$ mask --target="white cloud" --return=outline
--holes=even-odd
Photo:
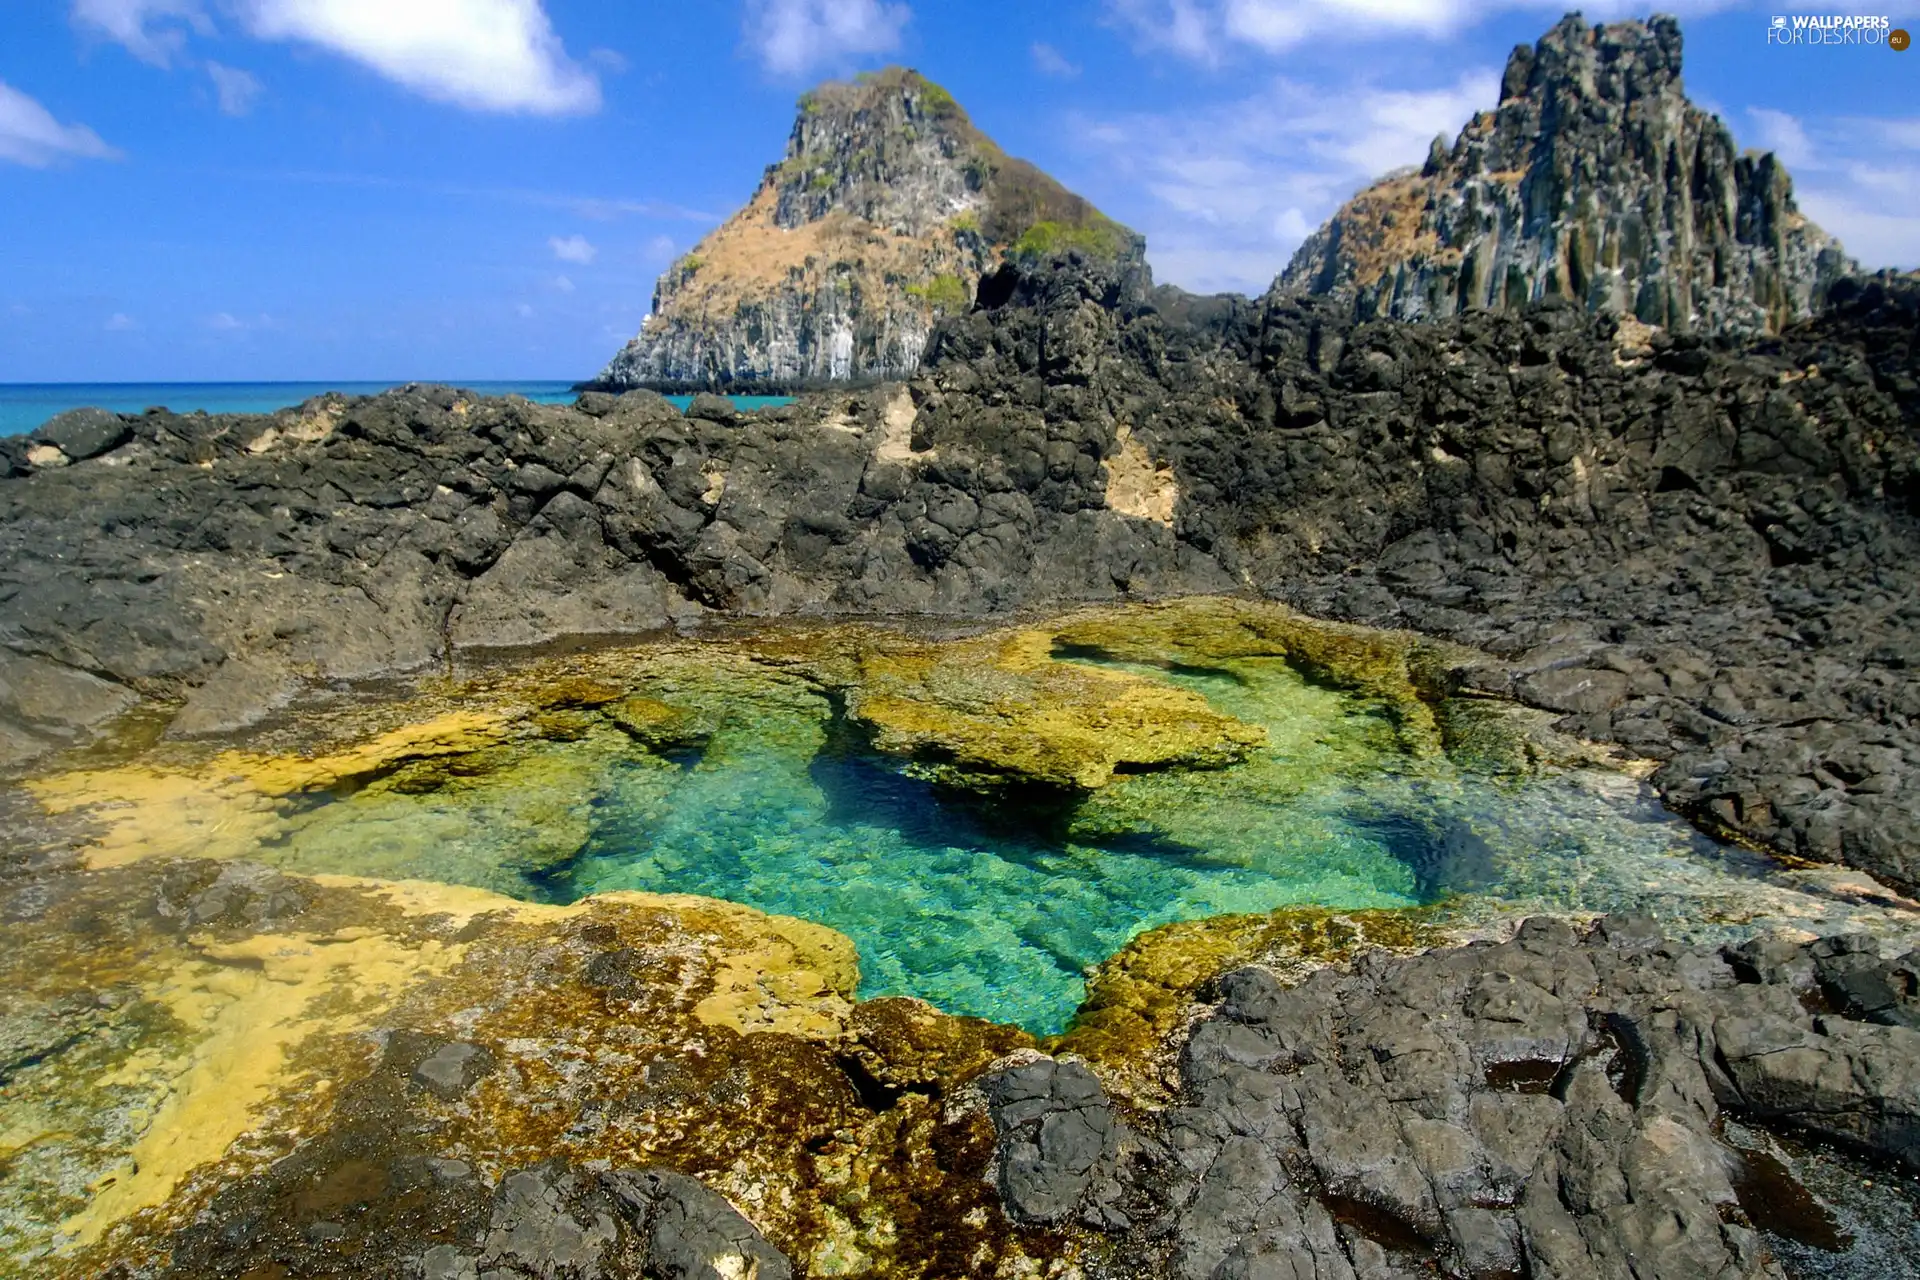
[[[119,159],[120,153],[106,143],[90,128],[77,124],[62,124],[38,101],[0,81],[0,160],[38,168],[47,166],[63,158]]]
[[[110,332],[127,332],[136,330],[141,327],[137,321],[124,313],[115,312],[105,321],[103,328]]]
[[[1035,42],[1030,47],[1030,56],[1036,68],[1043,74],[1061,78],[1073,78],[1080,74],[1081,68],[1049,43]]]
[[[1812,144],[1799,120],[1788,113],[1756,106],[1747,111],[1754,122],[1760,147],[1776,153],[1781,161],[1787,165],[1790,171],[1810,167],[1814,164]]]
[[[1362,81],[1331,85],[1280,79],[1252,98],[1159,115],[1138,115],[1082,124],[1082,137],[1117,183],[1146,194],[1149,202],[1140,210],[1109,209],[1145,232],[1156,277],[1198,291],[1264,292],[1304,238],[1353,193],[1388,170],[1422,161],[1433,135],[1444,130],[1450,138],[1476,110],[1498,98],[1498,72],[1488,68],[1465,72],[1452,84],[1425,90],[1387,90]]]
[[[236,335],[261,330],[274,330],[283,327],[273,316],[264,313],[250,317],[240,317],[224,311],[207,316],[205,323],[207,327],[215,332]]]
[[[648,261],[668,262],[674,258],[676,250],[675,240],[663,234],[652,237],[647,243],[644,250],[644,256]]]
[[[567,294],[574,292],[576,287],[573,281],[567,276],[563,274],[554,276],[551,283],[554,289],[560,293]]]
[[[216,0],[219,10],[231,16],[245,33],[262,40],[308,43],[347,57],[428,98],[476,110],[556,115],[595,111],[600,105],[600,86],[594,74],[568,57],[540,0]],[[188,29],[211,34],[212,24],[203,0],[73,0],[73,19],[119,42],[140,58],[164,67],[183,49]]]
[[[256,38],[309,42],[356,60],[425,97],[477,110],[561,114],[595,111],[600,105],[599,84],[593,74],[569,59],[539,0],[261,0],[239,0],[245,25]]]
[[[1529,10],[1557,13],[1569,8],[1565,0],[1108,0],[1108,12],[1117,25],[1132,29],[1142,41],[1206,63],[1217,61],[1238,45],[1269,54],[1283,54],[1309,41],[1364,40],[1395,32],[1441,36],[1468,27],[1500,10]],[[1590,0],[1579,7],[1594,21],[1645,16],[1645,0]],[[1666,0],[1659,9],[1687,16],[1740,6],[1745,0]]]
[[[263,90],[260,81],[249,72],[209,61],[204,66],[213,82],[221,111],[230,116],[243,116],[249,113]]]
[[[887,53],[899,46],[902,32],[911,15],[906,4],[884,4],[877,0],[747,0],[743,29],[747,43],[768,71],[780,75],[798,75],[850,59]]]
[[[158,66],[167,66],[184,45],[188,28],[204,32],[211,26],[200,0],[73,0],[72,17],[76,24],[93,29],[125,47],[137,57]]]
[[[1920,118],[1802,118],[1774,109],[1753,107],[1746,110],[1759,145],[1776,153],[1794,177],[1797,203],[1808,218],[1839,239],[1847,251],[1869,269],[1920,267],[1920,210]]]
[[[583,236],[577,234],[566,237],[550,237],[549,244],[556,259],[581,265],[591,264],[596,258],[598,250]]]
[[[535,311],[533,307],[525,302],[516,304],[515,309],[516,315],[523,319],[530,319],[534,317]]]

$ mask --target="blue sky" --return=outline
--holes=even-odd
[[[1423,158],[1428,140],[1493,102],[1506,52],[1550,26],[1564,6],[1516,0],[1057,0],[1053,2],[907,0],[0,0],[0,381],[588,377],[641,324],[658,271],[746,198],[783,147],[797,93],[822,78],[899,60],[948,85],[986,131],[1146,234],[1158,278],[1200,290],[1264,288],[1302,237],[1372,175]],[[1730,123],[1740,144],[1780,150],[1797,180],[1802,206],[1870,266],[1920,266],[1920,50],[1769,48],[1765,30],[1775,7],[1718,0],[1681,0],[1689,91]],[[1584,7],[1593,21],[1646,12],[1612,2]],[[1902,25],[1920,30],[1920,12],[1867,7]]]

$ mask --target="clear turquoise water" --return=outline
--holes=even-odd
[[[296,810],[254,856],[294,870],[461,883],[550,903],[618,889],[708,895],[822,923],[847,934],[859,948],[863,996],[916,995],[943,1009],[1051,1032],[1063,1029],[1084,997],[1086,972],[1143,930],[1174,921],[1303,905],[1350,909],[1438,903],[1461,923],[1511,911],[1642,912],[1678,936],[1709,942],[1774,925],[1827,932],[1891,927],[1856,893],[1712,841],[1664,810],[1650,788],[1621,773],[1584,768],[1511,777],[1441,758],[1412,758],[1374,703],[1310,682],[1280,658],[1234,659],[1228,669],[1128,667],[1200,694],[1219,710],[1267,728],[1269,745],[1230,769],[1125,775],[1075,806],[955,798],[913,775],[911,766],[875,752],[833,699],[795,673],[716,648],[703,660],[683,655],[622,674],[632,692],[677,707],[708,734],[703,747],[661,755],[640,748],[611,724],[547,742],[469,782],[424,791],[384,781],[332,803]],[[1904,919],[1913,943],[1920,946],[1920,919]]]
[[[330,391],[354,395],[373,395],[400,384],[383,382],[273,382],[265,383],[124,383],[0,384],[0,436],[28,433],[56,414],[75,407],[98,407],[121,413],[139,413],[151,407],[165,407],[176,412],[263,413],[293,406]],[[571,383],[558,381],[455,381],[455,385],[489,396],[516,394],[541,403],[569,403],[576,397]],[[733,397],[742,410],[787,402],[790,397]],[[684,409],[692,401],[690,396],[667,397]]]
[[[759,396],[737,395],[728,397],[738,409],[744,411],[786,404],[794,399],[790,396]],[[691,403],[693,395],[670,395],[665,398],[684,411]]]
[[[1771,882],[1772,864],[1713,842],[1663,810],[1650,790],[1622,775],[1585,771],[1518,781],[1388,754],[1357,770],[1335,742],[1385,729],[1356,705],[1305,737],[1278,723],[1305,696],[1338,700],[1279,664],[1241,664],[1231,678],[1197,671],[1167,677],[1243,717],[1273,726],[1275,748],[1232,770],[1124,778],[1073,813],[1037,812],[942,797],[818,713],[786,713],[769,701],[733,717],[701,755],[674,766],[638,762],[618,769],[596,800],[593,835],[580,857],[541,887],[559,899],[618,889],[705,894],[823,923],[850,935],[860,950],[863,996],[916,995],[947,1011],[1019,1024],[1040,1034],[1062,1030],[1083,998],[1085,972],[1143,930],[1172,921],[1309,904],[1343,909],[1413,906],[1446,898],[1474,909],[1641,910],[1684,930],[1734,932],[1751,918],[1827,912],[1831,905]]]

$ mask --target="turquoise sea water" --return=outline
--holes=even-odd
[[[91,406],[122,413],[139,413],[151,407],[164,407],[177,412],[264,413],[291,406],[330,391],[354,395],[372,395],[401,384],[384,382],[270,382],[262,383],[122,383],[0,384],[0,436],[28,433],[54,415],[71,408]],[[562,381],[452,381],[454,385],[488,396],[519,395],[541,403],[569,403],[576,397],[571,383]],[[791,397],[734,396],[736,406],[749,409],[787,402]],[[669,399],[685,409],[692,397],[672,395]]]
[[[139,413],[150,407],[162,407],[183,413],[201,410],[211,413],[264,413],[292,406],[332,390],[351,395],[371,395],[402,384],[386,382],[268,382],[260,383],[124,383],[0,384],[0,435],[28,433],[55,414],[75,407],[92,406],[122,413]],[[485,395],[518,394],[547,404],[572,401],[571,383],[553,381],[490,381],[454,383]]]
[[[647,749],[608,720],[556,720],[553,736],[443,770],[430,762],[329,799],[287,807],[246,856],[296,871],[463,884],[553,904],[618,890],[707,895],[821,923],[846,934],[858,947],[862,996],[918,996],[947,1011],[1058,1032],[1084,999],[1086,973],[1142,931],[1165,923],[1287,907],[1392,908],[1441,903],[1458,924],[1513,912],[1644,912],[1679,936],[1706,943],[1773,926],[1825,932],[1886,929],[1861,892],[1714,842],[1663,809],[1650,789],[1627,774],[1586,767],[1502,774],[1473,758],[1411,753],[1382,705],[1315,682],[1277,656],[1124,668],[1201,695],[1217,710],[1267,729],[1267,744],[1230,768],[1126,773],[1088,797],[1015,791],[986,798],[942,791],[910,761],[878,751],[840,697],[775,659],[762,661],[717,644],[614,668],[623,688],[698,727],[673,749]],[[1900,924],[1920,946],[1920,915]],[[1057,660],[1096,661],[1073,650],[1056,650]]]

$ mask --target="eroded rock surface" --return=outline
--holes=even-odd
[[[1846,1142],[1910,1171],[1920,1155],[1920,1040],[1910,1028],[1809,1011],[1800,994],[1837,954],[1858,955],[1860,972],[1903,975],[1912,958],[1886,963],[1861,942],[1764,940],[1725,953],[1670,945],[1648,923],[1611,917],[1584,934],[1557,920],[1532,918],[1508,941],[1395,957],[1379,951],[1284,986],[1268,968],[1236,968],[1215,983],[1216,1008],[1187,1035],[1170,1104],[1131,1114],[1114,1104],[1082,1065],[1038,1058],[987,1077],[980,1086],[993,1103],[1002,1191],[1016,1220],[1077,1221],[1112,1235],[1143,1273],[1186,1277],[1295,1276],[1780,1276],[1760,1230],[1789,1230],[1766,1211],[1752,1168],[1782,1169],[1769,1144],[1746,1129],[1747,1149],[1725,1137],[1734,1117]]]
[[[671,265],[658,283],[644,328],[597,376],[601,389],[769,389],[908,376],[917,371],[935,323],[972,305],[981,282],[1005,257],[1043,255],[1075,244],[1138,265],[1143,242],[1030,164],[1008,156],[978,130],[949,93],[913,71],[894,67],[847,82],[829,82],[804,95],[782,161],[770,166],[749,204]],[[721,400],[722,422],[733,413]]]
[[[1478,113],[1451,143],[1437,137],[1423,169],[1390,175],[1355,196],[1303,244],[1275,285],[1276,291],[1331,295],[1359,316],[1429,321],[1476,309],[1514,310],[1545,297],[1679,331],[1738,334],[1773,332],[1818,310],[1835,280],[1857,269],[1834,240],[1799,213],[1785,167],[1775,153],[1740,154],[1725,123],[1688,100],[1681,83],[1681,30],[1670,16],[1592,26],[1570,14],[1533,46],[1519,45],[1507,63],[1496,109]]]

